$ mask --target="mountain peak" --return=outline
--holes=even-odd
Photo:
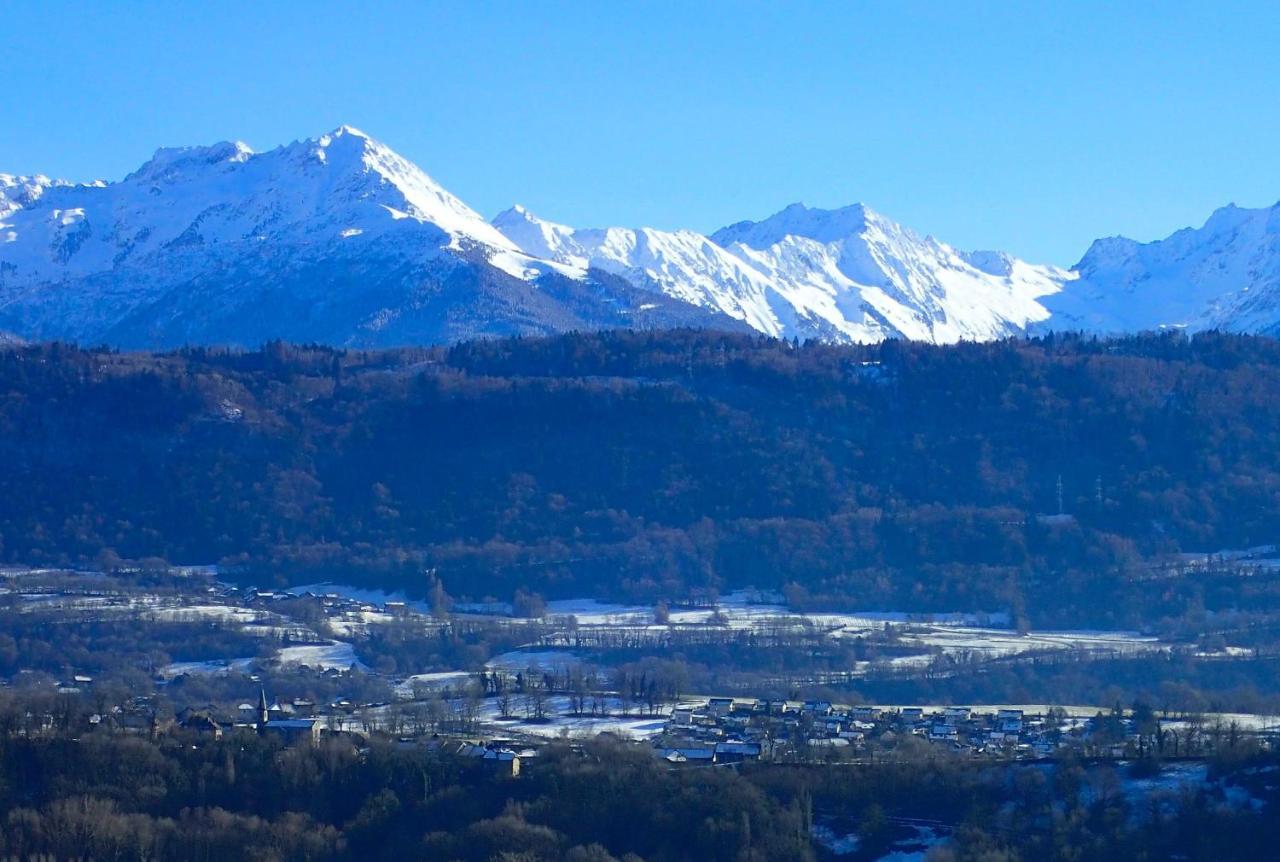
[[[0,219],[36,202],[48,189],[58,187],[71,185],[68,181],[51,179],[44,175],[22,176],[0,173]]]
[[[577,267],[585,266],[583,250],[574,239],[574,228],[540,218],[520,204],[516,204],[494,217],[491,225],[524,252],[533,256]]]
[[[712,235],[712,239],[722,245],[741,243],[751,248],[762,249],[777,244],[789,236],[804,237],[824,244],[839,241],[862,233],[871,225],[898,227],[861,202],[835,209],[814,208],[797,201],[761,221],[742,221],[721,229]]]
[[[335,138],[347,136],[372,140],[368,134],[353,126],[347,124],[343,124],[332,131],[328,133],[325,137]]]
[[[331,131],[303,143],[312,147],[321,157],[329,151],[342,150],[360,154],[379,152],[393,153],[388,147],[364,132],[351,126],[343,125]]]
[[[517,203],[497,214],[491,221],[494,226],[500,227],[504,224],[519,222],[533,222],[540,223],[545,221],[537,216],[524,206]]]
[[[255,154],[251,147],[242,141],[224,141],[206,146],[160,147],[150,159],[125,179],[161,181],[171,179],[192,169],[230,163],[243,163]]]

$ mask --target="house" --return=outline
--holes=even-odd
[[[735,741],[717,743],[714,750],[714,758],[716,763],[732,763],[759,759],[761,755],[761,744]]]
[[[671,720],[673,724],[681,726],[691,726],[693,723],[693,709],[686,707],[678,707],[672,710]]]
[[[1022,722],[1021,718],[1008,718],[998,720],[998,725],[1000,730],[1009,735],[1018,735],[1022,730]]]
[[[934,724],[929,730],[928,736],[932,740],[938,741],[947,740],[953,740],[957,738],[957,731],[954,726],[943,724]]]
[[[711,748],[663,748],[657,750],[658,756],[673,764],[710,765],[716,760],[715,750]]]
[[[921,707],[905,707],[900,710],[900,718],[905,722],[916,722],[923,719],[924,712]]]
[[[319,739],[322,729],[322,721],[317,718],[294,718],[290,719],[276,719],[268,720],[262,727],[263,733],[280,736],[286,744],[292,744],[299,741],[315,742]]]
[[[819,716],[827,716],[832,712],[833,706],[829,701],[809,700],[803,703],[802,708],[802,712]]]
[[[722,716],[727,714],[733,710],[733,698],[713,697],[708,702],[707,708],[710,713],[717,716]]]
[[[850,746],[850,740],[839,737],[834,738],[811,738],[807,740],[808,745],[815,748],[827,748],[831,749],[846,748]]]
[[[104,721],[103,724],[123,732],[141,735],[155,736],[162,729],[156,715],[150,711],[133,710],[128,712],[112,715],[108,721]]]
[[[210,714],[201,712],[192,712],[178,722],[178,726],[184,731],[218,740],[222,738],[223,728]]]
[[[520,757],[513,751],[507,748],[488,748],[481,757],[484,767],[505,776],[515,777],[519,775],[520,769]]]

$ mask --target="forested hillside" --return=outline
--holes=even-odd
[[[0,349],[0,538],[3,560],[32,564],[159,557],[181,563],[220,562],[256,581],[332,579],[426,592],[432,570],[452,597],[509,599],[518,588],[553,596],[675,597],[748,585],[785,590],[792,603],[930,610],[1007,608],[1032,621],[1120,622],[1218,603],[1280,604],[1263,579],[1218,596],[1153,583],[1149,562],[1176,552],[1274,543],[1280,535],[1280,342],[1222,334],[1145,336],[1109,342],[1068,337],[940,347],[896,341],[865,347],[802,346],[761,337],[680,330],[478,342],[447,348],[368,353],[275,344],[251,353],[195,350],[153,356],[47,345]]]

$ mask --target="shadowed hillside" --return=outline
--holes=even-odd
[[[1181,550],[1207,551],[1275,542],[1280,528],[1280,344],[1268,339],[1214,334],[1099,341],[1066,337],[940,347],[893,341],[866,347],[799,346],[755,336],[677,330],[475,342],[448,348],[359,353],[275,343],[258,352],[187,351],[156,355],[84,350],[58,345],[14,346],[0,350],[0,533],[4,560],[34,563],[159,556],[175,562],[222,562],[253,579],[332,579],[426,592],[432,568],[452,596],[510,598],[518,587],[558,596],[670,597],[747,585],[784,589],[792,603],[931,610],[1005,607],[1038,622],[1123,623],[1218,600],[1268,606],[1280,597],[1263,577],[1215,600],[1212,587],[1154,589],[1147,562]]]

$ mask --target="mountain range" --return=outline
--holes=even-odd
[[[1099,239],[1072,269],[1033,264],[997,251],[965,252],[904,227],[861,204],[828,211],[794,204],[763,220],[738,222],[708,236],[687,230],[568,227],[513,206],[489,222],[413,164],[359,130],[347,127],[258,154],[240,142],[161,150],[121,181],[87,183],[0,174],[0,340],[63,340],[143,348],[216,343],[251,345],[275,338],[356,346],[451,342],[481,336],[551,333],[579,329],[687,326],[758,331],[775,336],[857,343],[898,337],[944,343],[1067,329],[1112,333],[1168,327],[1273,332],[1280,328],[1280,205],[1259,211],[1226,206],[1203,225],[1148,244],[1122,238]]]

